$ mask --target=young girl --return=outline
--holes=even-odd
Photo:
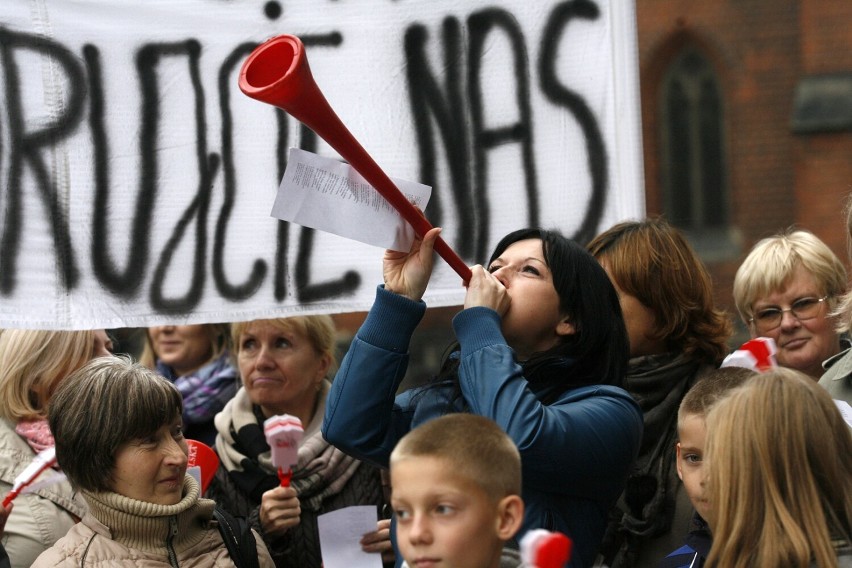
[[[809,377],[793,369],[779,368],[750,381],[713,407],[706,418],[706,464],[711,511],[708,519],[714,541],[706,566],[730,568],[768,566],[836,568],[852,566],[852,434],[828,393]]]
[[[472,412],[495,420],[514,441],[522,457],[523,499],[527,505],[522,532],[536,527],[565,533],[574,540],[573,566],[590,566],[605,528],[608,512],[621,492],[630,466],[637,454],[642,432],[642,415],[637,405],[621,386],[628,358],[628,342],[617,296],[604,270],[583,248],[554,231],[527,229],[512,232],[499,242],[487,266],[473,266],[463,309],[452,321],[458,344],[448,357],[435,383],[394,396],[405,374],[409,341],[427,306],[421,301],[431,274],[434,243],[441,229],[432,229],[406,253],[387,251],[384,257],[384,286],[378,286],[376,302],[356,335],[334,381],[326,409],[323,432],[328,441],[359,458],[385,465],[396,442],[413,427],[449,412]]]

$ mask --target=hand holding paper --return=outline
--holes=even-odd
[[[373,504],[347,507],[319,515],[317,522],[324,568],[382,568],[382,555],[365,551],[361,543],[365,535],[376,530],[376,508]]]

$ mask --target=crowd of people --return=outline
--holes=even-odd
[[[852,392],[852,299],[843,262],[810,231],[793,229],[758,242],[744,258],[734,281],[734,303],[750,336],[773,339],[777,368],[756,370],[722,365],[732,349],[732,320],[715,303],[709,272],[682,233],[660,218],[619,223],[582,245],[553,230],[526,228],[504,235],[485,264],[472,266],[463,305],[452,321],[455,338],[429,382],[402,391],[413,335],[427,308],[423,299],[432,274],[438,227],[415,239],[409,251],[385,251],[374,303],[338,366],[334,320],[326,314],[200,325],[169,325],[147,328],[141,353],[115,356],[107,331],[0,330],[0,490],[5,497],[30,463],[55,451],[55,463],[0,512],[0,567],[115,565],[322,568],[320,515],[354,505],[373,507],[376,521],[357,546],[386,566],[533,567],[527,538],[541,531],[571,539],[570,567],[852,567],[852,426],[841,410]],[[304,429],[292,475],[284,480],[264,432],[264,421],[280,414],[296,417]],[[190,471],[190,440],[213,448],[217,460],[207,482]],[[852,207],[846,225],[852,240]]]

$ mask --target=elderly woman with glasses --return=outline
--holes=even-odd
[[[838,298],[845,292],[846,272],[841,260],[817,237],[806,230],[793,230],[764,239],[754,246],[736,273],[734,284],[734,299],[738,310],[752,337],[770,337],[777,345],[777,360],[780,366],[796,369],[818,380],[823,372],[823,362],[841,352],[841,339],[836,329],[835,319],[832,315]]]

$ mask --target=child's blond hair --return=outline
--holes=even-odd
[[[691,387],[682,400],[678,412],[678,429],[680,430],[686,417],[692,415],[705,417],[713,405],[733,389],[742,385],[749,379],[757,375],[756,371],[743,367],[731,366],[711,370],[704,375],[695,385]]]
[[[708,486],[716,517],[713,530],[715,540],[706,566],[732,568],[759,566],[837,566],[835,543],[852,538],[852,434],[828,392],[803,373],[787,368],[778,368],[761,375],[719,402],[707,415],[707,445],[705,455],[709,466]]]
[[[414,457],[433,457],[444,461],[452,471],[465,477],[481,488],[494,502],[510,495],[521,495],[521,464],[520,455],[513,441],[493,420],[477,415],[462,413],[453,413],[430,421],[412,430],[398,442],[390,457],[391,468],[400,461]]]

